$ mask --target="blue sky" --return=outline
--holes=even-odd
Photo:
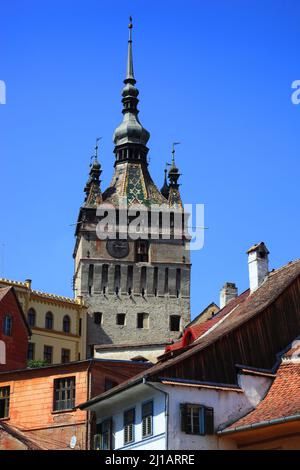
[[[96,136],[101,136],[102,189],[108,186],[112,175],[114,159],[112,133],[121,120],[121,89],[125,71],[128,15],[134,18],[134,62],[140,97],[140,120],[150,132],[150,172],[160,188],[165,162],[170,160],[171,143],[176,139],[182,143],[177,149],[177,163],[182,173],[181,190],[185,203],[205,203],[205,244],[201,251],[193,252],[192,311],[194,316],[211,301],[218,301],[220,288],[225,281],[237,282],[240,292],[249,287],[246,251],[252,244],[264,240],[270,251],[270,268],[276,268],[299,256],[299,141],[300,107],[291,103],[291,83],[300,77],[299,52],[300,29],[299,22],[300,4],[298,0],[166,0],[162,1],[136,0],[2,0],[0,37],[1,49],[0,79],[5,81],[7,89],[7,105],[0,105],[1,202],[1,276],[19,280],[32,279],[34,288],[64,295],[72,295],[74,226],[83,197],[83,189]]]

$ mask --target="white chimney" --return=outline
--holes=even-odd
[[[268,256],[269,252],[267,248],[263,242],[260,243],[253,246],[247,251],[248,257],[249,276],[250,288],[251,292],[255,291],[262,283],[268,274]]]
[[[221,309],[227,305],[232,299],[236,298],[238,294],[238,290],[235,284],[234,283],[226,282],[220,291],[220,309]]]

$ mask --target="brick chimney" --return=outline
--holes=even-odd
[[[256,290],[262,283],[268,274],[268,256],[269,252],[267,248],[263,242],[260,243],[253,246],[247,251],[248,257],[249,276],[250,290],[252,292]]]
[[[238,294],[238,290],[235,284],[235,283],[226,282],[220,291],[220,309],[221,309],[227,305],[232,299],[236,298]]]

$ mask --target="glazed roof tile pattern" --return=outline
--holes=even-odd
[[[296,415],[300,413],[300,363],[288,362],[290,363],[282,363],[278,370],[274,381],[266,396],[253,411],[229,426],[224,430],[229,431],[241,427],[248,426],[264,422]]]
[[[154,183],[146,166],[138,163],[123,162],[116,165],[115,172],[111,183],[108,189],[103,194],[103,202],[112,204],[118,206],[124,198],[127,200],[128,205],[137,204],[141,204],[147,206],[154,204],[168,204],[168,202],[162,195]]]

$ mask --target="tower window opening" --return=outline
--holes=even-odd
[[[158,282],[158,267],[154,267],[154,271],[153,284],[153,291],[155,296],[157,296]]]
[[[181,289],[181,270],[182,269],[178,268],[176,270],[176,291],[177,299],[180,295]]]
[[[181,318],[180,315],[171,315],[170,318],[170,331],[176,331],[176,332],[180,331],[180,322]]]
[[[105,294],[108,282],[108,266],[107,264],[103,264],[102,267],[102,271],[101,288],[102,292]]]
[[[102,324],[102,312],[95,312],[93,316],[94,316],[94,323],[100,325]]]
[[[165,268],[165,279],[164,288],[164,292],[166,295],[169,291],[169,269],[167,268]]]
[[[116,316],[116,324],[122,326],[124,326],[126,323],[126,314],[124,313],[118,313]]]
[[[89,265],[88,282],[88,291],[90,295],[92,293],[92,289],[94,280],[94,265],[92,264]]]
[[[142,329],[148,329],[149,327],[149,314],[147,313],[138,313],[137,316],[137,328]]]
[[[132,292],[133,274],[133,266],[131,265],[129,265],[127,269],[127,291],[130,296]]]
[[[140,286],[141,288],[141,292],[142,296],[144,296],[146,287],[147,279],[147,271],[145,266],[143,266],[141,270],[141,282]]]
[[[148,255],[149,249],[149,244],[147,240],[137,240],[136,243],[136,262],[148,262],[149,258],[149,253]]]
[[[116,265],[115,267],[114,280],[114,290],[117,295],[118,295],[120,289],[121,275],[121,269],[120,265]]]

